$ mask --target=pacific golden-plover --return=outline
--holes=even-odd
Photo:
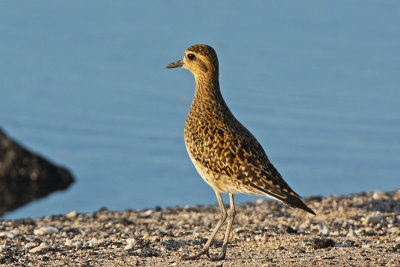
[[[220,206],[220,219],[208,240],[200,252],[191,256],[182,257],[188,260],[196,259],[205,253],[211,260],[221,260],[225,258],[228,240],[235,214],[234,201],[234,194],[243,193],[272,197],[292,207],[296,207],[315,215],[314,211],[306,206],[299,195],[295,193],[283,179],[280,174],[270,162],[263,148],[256,139],[233,115],[221,95],[219,84],[219,62],[215,51],[211,46],[199,44],[191,46],[186,50],[182,59],[167,65],[167,68],[181,67],[190,70],[195,77],[196,85],[194,96],[184,129],[184,137],[188,153],[196,169],[201,176],[214,190]],[[209,254],[209,248],[216,234],[228,217],[228,223],[224,238],[221,252],[217,257],[211,258]],[[227,213],[220,193],[228,193],[230,198],[230,209]]]

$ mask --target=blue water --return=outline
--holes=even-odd
[[[194,77],[186,70],[166,70],[166,64],[181,58],[185,49],[192,44],[205,43],[212,45],[219,55],[222,93],[237,118],[250,129],[264,147],[271,160],[295,191],[303,196],[341,194],[379,189],[384,191],[399,189],[400,157],[400,1],[361,1],[267,1],[234,3],[227,1],[39,1],[32,2],[6,1],[0,2],[0,126],[11,136],[32,150],[71,170],[78,180],[67,191],[55,193],[9,214],[5,218],[33,217],[77,211],[90,212],[104,206],[116,210],[149,208],[159,206],[214,204],[216,199],[212,190],[198,175],[187,154],[183,139],[183,128],[194,90]],[[240,195],[238,203],[259,198]]]

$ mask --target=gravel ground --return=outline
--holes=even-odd
[[[41,218],[0,221],[0,264],[15,266],[23,265],[40,266],[144,266],[292,266],[296,265],[305,266],[400,266],[400,190],[387,193],[377,191],[344,196],[314,197],[306,199],[306,203],[316,212],[317,216],[310,215],[300,210],[289,208],[275,201],[259,200],[254,203],[237,205],[237,212],[225,260],[218,262],[211,262],[205,256],[195,261],[183,261],[179,258],[186,253],[192,254],[200,249],[216,224],[219,213],[218,206],[203,206],[179,208],[155,208],[150,210],[132,211],[111,211],[104,208],[92,213],[80,214],[73,211],[65,215],[57,215]],[[211,253],[219,253],[224,232],[222,228],[211,248]]]

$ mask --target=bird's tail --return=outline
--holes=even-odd
[[[305,211],[314,215],[316,215],[314,211],[307,206],[302,200],[300,197],[295,196],[288,194],[285,198],[279,199],[287,205],[295,208],[299,208]]]

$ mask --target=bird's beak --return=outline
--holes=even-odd
[[[183,65],[183,61],[182,59],[177,61],[176,61],[167,65],[166,68],[171,68],[182,67]]]

